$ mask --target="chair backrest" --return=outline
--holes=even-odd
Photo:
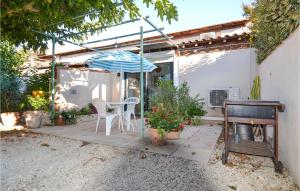
[[[105,117],[106,115],[106,102],[98,98],[94,98],[92,101],[92,103],[95,107],[97,111],[97,112],[101,117]]]
[[[127,103],[133,103],[138,104],[140,101],[141,100],[137,97],[128,97],[130,98],[126,98],[125,101]]]
[[[135,108],[136,104],[138,104],[140,101],[140,99],[136,97],[130,97],[125,99],[125,103],[128,103],[126,104],[127,106],[127,111],[131,113],[134,113]]]

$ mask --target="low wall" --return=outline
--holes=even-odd
[[[294,33],[290,35],[288,39],[287,39],[260,64],[259,68],[259,72],[261,79],[261,96],[263,100],[277,100],[286,105],[286,110],[284,113],[280,113],[279,120],[279,157],[280,159],[293,177],[295,182],[300,186],[300,111],[300,58],[299,56],[300,50],[299,46],[300,42],[300,29],[298,28]]]

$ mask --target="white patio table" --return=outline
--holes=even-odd
[[[124,107],[126,104],[130,104],[130,102],[120,101],[122,102],[106,102],[106,104],[108,107],[112,109],[116,109],[117,113],[117,114],[119,117],[119,129],[120,127],[120,123],[121,125],[122,130],[124,133],[123,120],[124,119],[125,119],[127,123],[127,119],[124,115]]]

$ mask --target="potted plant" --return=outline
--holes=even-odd
[[[43,113],[43,111],[47,111],[49,106],[49,102],[45,97],[41,97],[37,96],[37,97],[30,96],[26,96],[25,100],[22,102],[21,107],[22,108],[26,110],[26,112],[24,112],[24,114],[26,125],[29,128],[39,128],[41,125]]]
[[[166,143],[166,140],[177,139],[179,138],[180,132],[184,128],[183,121],[183,117],[177,112],[173,110],[170,110],[162,105],[161,105],[154,111],[153,111],[146,113],[147,119],[146,118],[146,123],[149,127],[150,138],[151,138],[153,144],[158,145],[162,145]]]
[[[191,97],[189,93],[189,88],[186,82],[182,83],[179,87],[175,87],[172,81],[168,80],[162,80],[158,82],[157,90],[155,95],[151,97],[150,101],[151,111],[145,114],[148,118],[146,122],[149,128],[150,136],[154,144],[159,144],[164,143],[168,139],[179,139],[180,133],[183,129],[185,123],[190,124],[190,122],[195,116],[199,116],[205,115],[206,112],[203,109],[203,104],[200,99],[198,95]]]
[[[0,98],[1,104],[0,102],[1,108],[0,106],[1,112],[1,120],[4,126],[10,127],[15,125],[19,123],[21,114],[20,116],[18,105],[21,98],[20,85],[20,81],[18,77],[14,74],[9,74],[4,71],[0,71],[1,75],[0,74],[1,91],[0,89],[1,95],[1,100]],[[5,64],[3,63],[2,63],[2,59],[0,64]]]
[[[17,124],[20,120],[20,115],[18,106],[22,96],[21,88],[22,82],[21,77],[20,79],[22,69],[20,70],[21,65],[25,62],[27,58],[27,54],[23,51],[19,50],[7,40],[1,39],[0,44],[0,86],[0,104],[1,120],[4,126],[13,126]]]
[[[64,117],[61,115],[61,112],[55,111],[52,115],[51,113],[50,119],[52,123],[53,124],[58,126],[62,126],[65,125]]]
[[[50,119],[54,124],[59,126],[66,125],[76,124],[77,122],[77,118],[79,114],[83,111],[78,111],[75,109],[73,109],[68,111],[66,110],[62,111],[58,111],[51,115]]]

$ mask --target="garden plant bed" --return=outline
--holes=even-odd
[[[243,155],[229,155],[228,165],[223,166],[220,157],[223,148],[223,144],[222,140],[219,141],[213,154],[208,164],[204,164],[176,157],[153,153],[146,151],[140,151],[91,143],[53,136],[30,133],[26,131],[15,131],[12,133],[1,133],[1,190],[151,190],[269,190],[295,190],[294,186],[290,176],[286,172],[282,175],[275,173],[271,161],[266,158]]]

